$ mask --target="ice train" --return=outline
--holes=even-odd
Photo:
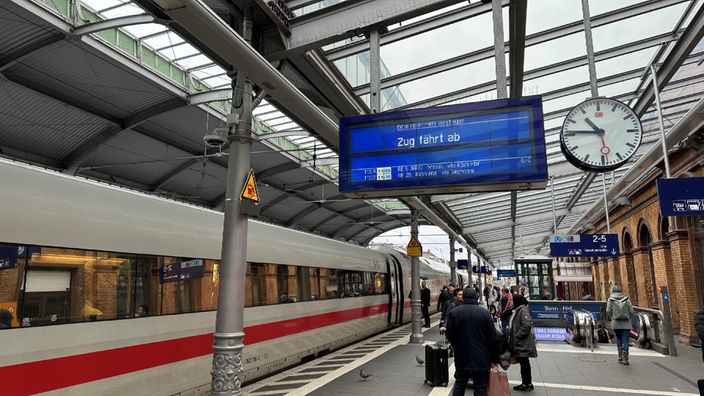
[[[212,346],[219,281],[218,273],[223,221],[222,213],[15,162],[0,159],[0,307],[13,311],[13,327],[0,332],[0,375],[3,395],[53,394],[170,395],[210,383]],[[242,382],[250,381],[410,320],[410,259],[402,253],[391,249],[369,249],[257,221],[249,220],[246,291]],[[427,280],[435,298],[442,285],[448,282],[449,272],[437,271],[421,258],[421,277]]]

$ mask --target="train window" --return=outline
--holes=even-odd
[[[310,301],[312,298],[311,292],[310,271],[309,267],[299,266],[297,269],[297,300],[295,301]]]
[[[308,268],[308,278],[310,293],[310,300],[318,300],[323,298],[320,292],[321,288],[320,287],[320,278],[319,274],[320,270],[319,268]]]
[[[0,244],[0,308],[10,308],[17,313],[13,326],[35,326],[105,319],[116,319],[155,315],[185,313],[217,309],[219,278],[219,261],[206,259],[128,254],[78,249]],[[247,263],[245,290],[245,306],[250,307],[289,302],[299,302],[344,297],[383,294],[388,290],[387,274],[290,265],[263,263]]]
[[[336,298],[341,297],[339,290],[339,281],[338,277],[337,270],[333,269],[320,268],[320,278],[321,290],[324,291],[323,298],[326,299],[332,299]]]

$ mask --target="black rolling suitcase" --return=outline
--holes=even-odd
[[[425,345],[425,382],[429,383],[432,386],[447,386],[449,374],[448,365],[448,346],[435,344],[436,345]]]

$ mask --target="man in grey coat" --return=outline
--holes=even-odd
[[[621,287],[614,285],[607,303],[606,309],[607,317],[611,319],[611,326],[615,333],[618,352],[618,362],[624,365],[629,365],[629,337],[632,326],[630,318],[636,314],[629,299],[624,295]]]

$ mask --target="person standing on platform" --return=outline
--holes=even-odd
[[[521,384],[513,387],[514,390],[525,391],[531,391],[535,388],[532,383],[532,371],[529,358],[537,358],[537,352],[535,336],[533,332],[533,322],[531,316],[531,312],[527,304],[527,300],[522,294],[518,293],[513,296],[514,312],[510,329],[509,348],[511,355],[516,357],[520,365],[521,375]]]
[[[455,303],[455,298],[456,290],[454,284],[448,284],[447,297],[443,302],[441,309],[441,328],[444,324],[446,319],[446,314],[449,306]]]
[[[7,329],[12,327],[12,325],[13,315],[11,311],[7,309],[0,309],[0,329]]]
[[[463,304],[463,296],[464,290],[459,288],[454,290],[454,295],[450,303],[448,303],[445,309],[445,316],[454,308]],[[441,323],[440,332],[441,334],[446,331],[445,322]]]
[[[606,309],[607,317],[611,319],[611,326],[615,333],[618,352],[618,362],[624,365],[629,365],[629,335],[632,327],[631,322],[631,317],[635,315],[635,312],[630,301],[624,294],[621,287],[614,285],[607,303]]]
[[[704,306],[695,314],[694,321],[696,331],[700,340],[702,344],[702,358],[704,362]]]
[[[424,326],[422,327],[430,328],[430,321],[429,308],[431,297],[430,290],[426,286],[426,282],[422,280],[421,285],[421,310],[423,315],[424,321]]]
[[[508,330],[512,313],[514,308],[513,297],[508,288],[503,287],[501,291],[501,296],[498,307],[498,312],[497,314],[500,320],[501,328],[502,332],[506,333]]]
[[[700,339],[702,344],[702,358],[704,362],[704,308],[701,308],[695,315],[694,320],[695,328]],[[699,389],[700,395],[704,395],[704,379],[699,379],[697,383]]]
[[[448,290],[448,286],[444,284],[439,295],[436,308],[438,312],[441,312],[443,308],[443,305],[445,302],[449,297]]]
[[[474,396],[486,395],[490,367],[498,367],[499,359],[496,330],[491,316],[488,311],[478,305],[478,295],[473,287],[468,287],[463,290],[463,303],[448,311],[446,321],[446,334],[454,350],[455,356],[455,384],[452,392],[453,396],[464,396],[469,379],[473,379]]]

